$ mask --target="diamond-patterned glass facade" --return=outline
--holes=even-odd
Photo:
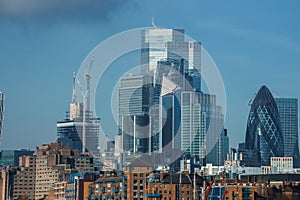
[[[279,114],[277,106],[273,97],[269,90],[266,86],[262,86],[256,96],[252,103],[249,115],[247,124],[246,137],[246,149],[251,150],[256,153],[259,159],[258,164],[263,165],[270,165],[270,157],[279,157],[284,156],[284,147],[282,131],[281,130]]]

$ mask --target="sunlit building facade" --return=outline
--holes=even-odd
[[[220,161],[220,157],[219,153],[223,149],[223,145],[229,146],[224,140],[222,133],[223,133],[224,117],[222,112],[222,108],[216,104],[216,96],[214,95],[204,94],[190,91],[192,92],[182,92],[181,101],[181,149],[188,156],[199,158],[201,164],[210,163],[217,165],[225,160]]]

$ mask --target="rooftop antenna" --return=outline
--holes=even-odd
[[[273,97],[276,98],[280,98],[280,97],[275,90],[273,93]]]
[[[153,27],[157,29],[158,28],[159,28],[155,23],[155,17],[153,15],[152,20],[151,22]]]
[[[72,98],[72,102],[76,102],[76,93],[75,86],[76,74],[77,73],[73,72],[73,85]]]

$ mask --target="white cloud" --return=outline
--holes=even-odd
[[[117,10],[117,9],[128,2],[125,0],[83,0],[85,1],[77,0],[19,0],[0,0],[0,15],[2,19],[21,19],[25,18],[36,19],[66,18],[93,18],[99,20],[99,18],[105,18],[109,14]]]

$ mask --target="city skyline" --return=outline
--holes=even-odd
[[[134,27],[149,26],[152,16],[156,17],[158,26],[185,29],[187,34],[201,42],[213,58],[219,68],[224,81],[227,94],[227,113],[225,127],[228,131],[231,143],[230,145],[235,147],[238,142],[244,141],[246,131],[247,116],[250,109],[248,103],[261,85],[265,84],[272,88],[274,97],[278,95],[299,98],[300,92],[297,88],[299,81],[297,76],[299,72],[297,68],[299,64],[300,42],[297,36],[300,31],[296,25],[299,20],[296,9],[298,2],[294,5],[288,4],[289,12],[282,10],[282,5],[276,3],[271,7],[271,11],[264,22],[258,22],[257,18],[263,18],[269,4],[262,4],[260,8],[253,2],[243,6],[237,2],[232,8],[224,3],[224,9],[214,7],[208,2],[203,6],[217,11],[215,16],[201,9],[202,3],[191,2],[194,6],[188,6],[191,10],[186,9],[181,6],[170,5],[170,10],[183,8],[182,15],[189,13],[191,16],[174,20],[166,14],[160,14],[161,8],[144,8],[142,4],[135,1],[135,4],[127,3],[117,6],[113,3],[105,16],[96,16],[104,20],[91,19],[88,25],[79,19],[68,16],[58,16],[53,20],[46,17],[38,19],[39,15],[33,14],[21,21],[23,13],[15,14],[5,12],[4,7],[0,9],[0,23],[3,28],[0,41],[3,45],[0,48],[1,57],[0,90],[6,94],[3,134],[1,148],[6,149],[24,148],[29,147],[33,149],[36,145],[56,140],[56,122],[63,118],[72,97],[72,72],[77,70],[85,57],[92,48],[111,35]],[[97,114],[101,119],[101,123],[106,125],[106,132],[113,135],[117,135],[117,129],[111,127],[110,116],[106,117],[107,109],[105,105],[97,110]],[[145,15],[139,19],[130,20],[144,11]],[[127,65],[132,63],[127,61],[122,64],[122,60],[112,65]],[[232,19],[235,13],[241,14],[241,19]],[[251,17],[251,8],[257,10],[256,16]],[[204,13],[195,13],[199,7]],[[143,11],[134,11],[136,6]],[[80,13],[80,15],[87,16],[92,14]],[[270,77],[260,76],[267,73]],[[114,73],[108,70],[108,76]],[[230,15],[229,10],[236,12]],[[97,98],[101,98],[101,94],[97,94]],[[280,18],[275,15],[280,12]],[[278,28],[278,23],[283,28]],[[100,82],[99,87],[103,87]],[[268,73],[272,70],[272,74]]]

